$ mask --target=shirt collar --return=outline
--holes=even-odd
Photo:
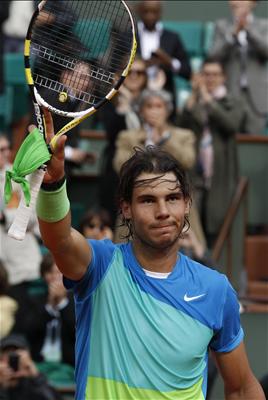
[[[144,23],[141,21],[139,21],[138,24],[138,28],[139,32],[143,32],[156,33],[161,34],[163,30],[163,23],[159,21],[160,22],[157,22],[154,30],[152,31],[148,31],[145,27]]]
[[[221,85],[216,88],[212,94],[213,98],[216,99],[221,99],[225,97],[226,97],[227,93],[227,90],[225,86],[223,85]]]

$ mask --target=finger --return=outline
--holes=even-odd
[[[29,124],[28,131],[31,132],[37,127],[35,125],[31,124],[30,126]]]
[[[53,145],[52,149],[57,155],[57,157],[61,157],[64,158],[64,149],[67,138],[67,136],[65,135],[63,135],[58,138],[57,139],[56,143]]]
[[[47,108],[43,107],[42,106],[42,111],[43,111],[46,128],[46,135],[47,143],[49,143],[53,137],[54,135],[54,126],[52,116],[50,112]]]

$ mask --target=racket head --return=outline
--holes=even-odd
[[[115,95],[127,75],[135,56],[136,46],[135,21],[125,1],[73,0],[64,1],[42,0],[31,20],[25,42],[25,67],[26,77],[34,101],[53,112],[62,116],[71,117],[76,119],[75,125],[93,113]]]

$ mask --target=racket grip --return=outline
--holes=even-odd
[[[43,180],[44,175],[46,171],[46,166],[43,165],[38,169],[31,174],[29,178],[30,187],[31,195],[31,201],[28,207],[25,202],[24,196],[22,196],[18,207],[16,211],[15,217],[8,231],[8,235],[13,238],[17,240],[22,240],[24,239],[28,224],[32,213],[35,208],[37,198],[41,184]]]

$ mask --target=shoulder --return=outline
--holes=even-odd
[[[182,138],[194,138],[195,136],[193,132],[191,130],[179,127],[171,127],[173,126],[169,127],[170,133],[173,135],[180,136]]]
[[[1,296],[0,297],[0,304],[1,312],[7,311],[9,312],[13,312],[17,310],[18,306],[18,305],[17,301],[9,296],[5,295]]]
[[[224,29],[228,28],[233,25],[232,24],[231,20],[225,19],[220,19],[216,21],[215,22],[214,27],[219,29]]]
[[[162,36],[167,39],[167,38],[169,39],[178,40],[179,36],[179,34],[177,32],[164,28],[162,32]]]
[[[206,266],[196,261],[195,261],[188,257],[180,254],[180,256],[183,256],[184,261],[189,274],[193,277],[193,279],[201,284],[205,288],[206,286],[208,291],[217,293],[220,287],[222,293],[226,290],[229,284],[228,280],[226,276],[215,269]]]
[[[261,18],[254,16],[254,20],[253,20],[255,28],[256,27],[263,27],[267,28],[268,26],[268,18]]]
[[[235,109],[238,111],[243,111],[243,110],[246,105],[245,99],[241,96],[238,94],[235,95],[230,92],[222,99],[217,101],[218,104],[227,109]]]
[[[143,130],[137,129],[130,129],[126,130],[123,130],[119,132],[118,138],[121,139],[125,139],[123,140],[130,139],[134,139],[138,137],[145,136],[145,132]]]
[[[225,326],[226,319],[230,318],[236,322],[236,335],[239,329],[239,305],[237,295],[226,276],[213,268],[209,268],[181,254],[181,264],[184,277],[184,282],[185,294],[184,299],[186,303],[195,308],[195,311],[199,313],[199,318],[203,323],[209,327],[215,332],[217,332]]]
[[[92,249],[92,253],[93,257],[105,257],[103,258],[109,257],[113,254],[115,250],[118,246],[115,244],[109,239],[97,240],[89,239],[89,243],[90,243]]]
[[[119,245],[114,244],[111,240],[107,239],[99,240],[88,239],[88,242],[91,247],[92,253],[92,258],[87,270],[85,274],[80,281],[73,281],[64,277],[64,283],[67,289],[75,288],[75,292],[77,296],[81,298],[87,294],[89,289],[92,293],[98,285],[111,265],[114,255]]]

